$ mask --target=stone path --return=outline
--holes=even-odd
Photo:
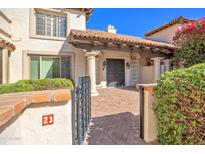
[[[92,120],[87,137],[84,144],[99,145],[126,145],[147,144],[139,138],[139,105],[138,98],[139,93],[135,89],[135,87],[123,87],[121,88],[113,88],[97,89],[100,94],[99,96],[92,97]]]

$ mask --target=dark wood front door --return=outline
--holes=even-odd
[[[125,84],[125,66],[124,62],[125,63],[123,59],[108,59],[106,60],[107,64],[107,86],[124,86]]]

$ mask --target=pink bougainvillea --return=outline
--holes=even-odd
[[[176,68],[183,67],[187,67],[200,63],[205,63],[205,18],[200,18],[202,19],[195,20],[191,20],[189,23],[185,24],[177,30],[176,34],[173,39],[173,42],[176,48],[174,54],[174,64]]]
[[[205,32],[205,17],[202,18],[197,20],[191,21],[190,22],[186,24],[181,27],[179,27],[174,37],[174,40],[176,40],[182,35],[188,35],[193,33],[204,34]]]

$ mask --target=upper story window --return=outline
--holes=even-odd
[[[44,13],[36,12],[36,35],[48,36],[57,37],[66,37],[66,31],[67,27],[66,22],[66,16],[57,15]]]

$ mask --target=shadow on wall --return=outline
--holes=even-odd
[[[139,136],[139,115],[136,116],[129,112],[125,112],[123,113],[116,114],[100,117],[98,117],[92,118],[91,124],[89,128],[88,136],[87,137],[86,144],[95,145],[141,145],[146,144]]]

